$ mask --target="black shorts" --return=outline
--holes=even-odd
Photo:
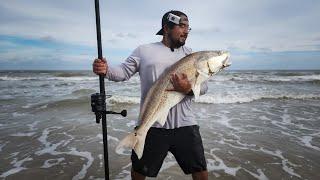
[[[179,165],[185,174],[189,174],[206,170],[207,168],[202,141],[199,131],[199,125],[195,125],[191,126],[182,127],[174,129],[152,128],[148,131],[145,144],[142,158],[139,160],[135,152],[133,150],[131,157],[133,170],[145,176],[152,177],[156,177],[162,165],[164,160],[169,150],[174,156]]]

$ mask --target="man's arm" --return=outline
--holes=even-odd
[[[188,79],[186,74],[182,73],[181,76],[180,76],[176,74],[172,74],[171,77],[171,83],[173,84],[173,88],[171,89],[166,89],[169,91],[177,91],[183,93],[187,95],[192,96],[194,95],[191,85]],[[207,82],[208,81],[206,81],[202,83],[200,87],[200,95],[202,95],[206,93],[208,89]]]
[[[140,59],[138,55],[138,47],[126,60],[125,62],[120,65],[116,66],[110,67],[105,59],[102,60],[96,59],[93,64],[93,72],[98,75],[102,74],[106,76],[106,78],[112,81],[123,81],[127,80],[137,72],[139,71],[139,61]]]
[[[127,58],[125,62],[117,66],[109,67],[109,68],[106,74],[106,78],[110,80],[118,82],[119,81],[124,81],[130,79],[137,71],[138,73],[139,66],[139,62],[135,59],[130,56],[130,57]]]

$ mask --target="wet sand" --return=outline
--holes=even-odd
[[[194,104],[204,144],[210,179],[318,179],[320,156],[320,134],[319,130],[320,122],[318,109],[320,105],[317,100],[306,102],[301,102],[293,100],[264,100],[241,104],[222,104],[218,105]],[[103,158],[103,148],[101,130],[101,124],[96,124],[94,117],[87,105],[80,104],[67,109],[56,108],[45,111],[36,108],[32,110],[32,114],[28,114],[28,109],[20,113],[25,115],[13,117],[9,123],[1,126],[1,161],[0,172],[2,178],[11,179],[95,179],[104,177]],[[122,104],[113,106],[113,110],[119,111],[123,108],[128,109],[129,116],[125,118],[117,116],[108,116],[108,131],[110,179],[130,179],[130,150],[117,155],[114,150],[117,144],[135,125],[133,121],[137,116],[138,105]],[[191,179],[191,176],[185,176],[173,157],[169,152],[157,179]],[[20,121],[23,116],[24,122]],[[304,108],[307,104],[309,108]],[[22,127],[21,123],[26,123]]]

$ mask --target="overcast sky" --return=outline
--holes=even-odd
[[[154,0],[116,0],[112,1],[100,0],[101,21],[103,45],[103,55],[114,65],[123,62],[138,45],[160,41],[162,37],[154,35],[161,27],[161,19],[164,13],[170,10],[181,10],[188,15],[192,30],[186,44],[195,51],[206,50],[227,50],[231,52],[232,69],[320,69],[320,0],[245,0],[241,1],[235,0],[212,0],[192,1],[186,0],[182,1]],[[92,60],[97,56],[94,5],[94,0],[9,0],[0,2],[0,69],[91,69]]]

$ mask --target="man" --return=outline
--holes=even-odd
[[[191,103],[193,95],[188,77],[184,74],[173,74],[171,79],[174,89],[167,89],[180,92],[187,95],[184,99],[170,110],[165,124],[163,127],[156,122],[148,132],[142,158],[139,159],[133,150],[131,155],[132,165],[131,175],[134,180],[145,179],[146,176],[151,177],[156,177],[169,150],[174,155],[179,165],[185,174],[192,174],[193,179],[208,179],[207,167],[201,137],[199,131],[199,127],[196,122],[191,108]],[[156,35],[163,35],[163,41],[140,46],[128,57],[124,63],[116,67],[109,67],[105,59],[103,60],[96,59],[93,64],[93,72],[97,74],[105,74],[108,79],[114,81],[123,81],[127,80],[137,72],[139,72],[141,83],[141,97],[140,106],[141,108],[148,91],[152,85],[166,69],[185,56],[191,53],[191,49],[184,46],[190,30],[188,18],[183,12],[177,11],[170,11],[165,13],[162,19],[162,28]],[[201,87],[201,95],[207,91],[207,86],[204,82]]]

